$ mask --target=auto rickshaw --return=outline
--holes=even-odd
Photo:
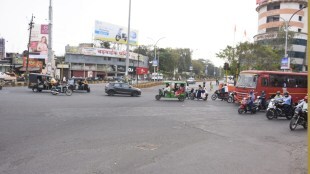
[[[51,76],[50,75],[34,73],[30,73],[29,75],[29,79],[28,88],[32,89],[33,92],[42,92],[44,90],[51,90],[52,87],[56,85],[57,81]]]
[[[185,86],[186,88],[186,82],[184,81],[164,81],[165,88],[159,89],[159,94],[155,96],[156,101],[157,100],[160,100],[162,98],[171,99],[175,98],[179,100],[180,101],[184,101],[186,97]]]
[[[69,89],[71,89],[73,91],[85,91],[90,92],[90,88],[86,79],[85,78],[73,77],[74,78],[70,78],[68,81]]]

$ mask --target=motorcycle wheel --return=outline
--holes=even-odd
[[[35,87],[33,87],[32,90],[34,92],[38,92],[38,89]]]
[[[59,94],[55,91],[50,92],[53,94],[51,95],[55,95]]]
[[[245,109],[243,108],[239,108],[238,111],[239,114],[241,114],[245,113]]]
[[[291,115],[286,115],[286,119],[289,120],[291,120],[293,116]]]
[[[233,98],[231,96],[229,97],[228,97],[227,101],[228,103],[232,103],[233,102]]]
[[[270,110],[269,109],[266,113],[266,117],[270,120],[272,120],[274,117],[274,113]]]
[[[193,100],[195,99],[195,94],[191,94],[190,99]]]
[[[156,100],[160,100],[161,96],[160,95],[156,95],[155,98]]]
[[[217,95],[215,94],[214,93],[211,97],[212,100],[216,100],[217,99]]]
[[[290,130],[292,130],[292,131],[296,129],[298,120],[295,119],[297,118],[292,118],[290,122],[290,126],[289,124]]]
[[[67,96],[71,96],[72,94],[72,90],[68,89],[67,89],[65,93],[66,93]]]

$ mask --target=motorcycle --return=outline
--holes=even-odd
[[[243,99],[241,102],[241,104],[238,109],[238,113],[241,114],[249,112],[251,112],[251,114],[255,114],[257,110],[257,106],[254,102],[251,109],[250,110],[250,106],[248,104],[248,100],[250,99],[244,98]]]
[[[301,125],[305,128],[303,129],[307,129],[307,113],[308,115],[307,111],[302,111],[302,108],[296,108],[294,112],[294,115],[290,122],[289,126],[291,131],[295,130],[298,125]]]
[[[204,100],[205,101],[206,101],[208,97],[208,93],[205,92],[205,90],[196,90],[190,94],[190,99],[192,100],[196,99],[195,98],[199,100],[200,99]]]
[[[281,117],[285,117],[289,120],[291,120],[293,116],[294,112],[293,108],[291,107],[288,112],[287,110],[285,113],[283,106],[283,101],[281,100],[270,99],[272,100],[269,102],[266,114],[266,116],[269,120],[273,120],[271,119]]]
[[[229,103],[236,103],[234,102],[238,101],[237,95],[235,91],[231,92],[230,92],[228,96],[227,101]]]
[[[212,100],[216,100],[217,98],[222,100],[227,101],[229,95],[227,94],[229,93],[225,93],[223,94],[219,91],[221,90],[215,90],[214,94],[212,94],[211,98]]]
[[[72,94],[72,90],[70,89],[68,84],[64,86],[63,85],[53,86],[51,90],[51,93],[54,95],[56,95],[60,93],[64,93],[68,96],[71,96]]]
[[[126,33],[121,32],[124,30],[121,28],[120,28],[116,36],[115,35],[115,40],[118,41],[121,39],[122,39],[126,42],[127,41],[127,37]]]
[[[266,99],[265,98],[261,96],[257,96],[257,98],[255,102],[256,104],[257,102],[257,107],[258,105],[257,110],[257,111],[266,110],[268,106],[267,102],[265,101],[265,104],[263,104],[263,100],[264,100]]]

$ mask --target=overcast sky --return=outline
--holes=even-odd
[[[131,9],[131,28],[135,29],[139,31],[139,43],[143,45],[149,45],[154,44],[160,37],[166,37],[159,41],[157,46],[163,48],[169,47],[174,48],[190,48],[193,52],[193,58],[196,59],[200,58],[209,59],[218,66],[222,65],[223,61],[217,59],[214,54],[229,45],[247,40],[253,43],[253,36],[257,34],[258,15],[256,11],[256,0],[224,0],[220,1],[196,0],[132,0]],[[63,55],[65,51],[65,45],[69,45],[76,46],[80,43],[87,43],[92,42],[92,36],[95,20],[106,22],[127,27],[128,21],[129,0],[52,0],[53,10],[53,49],[56,55]],[[28,28],[28,24],[31,18],[32,13],[35,17],[34,22],[37,24],[48,24],[48,14],[49,0],[0,0],[0,19],[1,23],[0,32],[0,37],[6,38],[6,52],[21,52],[27,49],[28,37],[29,33]],[[236,25],[236,32],[233,31]],[[246,38],[244,33],[246,30]]]

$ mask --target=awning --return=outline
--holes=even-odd
[[[38,67],[28,67],[28,71],[39,71],[42,70]],[[23,67],[18,70],[20,71],[24,71],[25,72],[26,71],[26,67]]]

